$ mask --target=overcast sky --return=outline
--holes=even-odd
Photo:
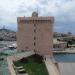
[[[75,33],[75,0],[0,0],[0,28],[2,28],[5,24],[5,28],[6,27],[16,30],[14,29],[17,29],[17,17],[20,16],[31,16],[31,15],[33,11],[37,11],[38,9],[39,15],[44,16],[53,16],[55,17],[54,30],[55,31],[63,32],[67,32],[71,31],[71,32]]]

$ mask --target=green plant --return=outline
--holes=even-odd
[[[21,59],[20,58],[20,62],[23,63],[27,63],[28,62],[28,58],[24,57]]]

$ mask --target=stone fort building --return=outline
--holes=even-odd
[[[18,25],[17,40],[18,50],[21,51],[28,51],[32,50],[36,53],[42,55],[51,55],[52,53],[52,51],[51,51],[53,48],[53,28],[54,18],[52,17],[44,17],[38,16],[38,13],[37,12],[33,12],[32,15],[32,17],[18,17],[17,19]]]

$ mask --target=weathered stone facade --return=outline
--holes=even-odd
[[[19,17],[17,18],[18,26],[17,38],[18,50],[21,51],[26,51],[33,50],[38,54],[44,55],[48,55],[52,54],[52,51],[51,51],[53,48],[53,40],[52,42],[53,38],[53,28],[54,18],[52,17],[40,17],[39,18],[38,13],[34,12],[32,13],[32,17]]]

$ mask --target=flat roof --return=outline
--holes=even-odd
[[[17,17],[17,19],[18,21],[23,20],[50,20],[54,21],[54,17]]]
[[[68,42],[60,41],[56,40],[58,39],[53,39],[53,44],[66,44]]]

